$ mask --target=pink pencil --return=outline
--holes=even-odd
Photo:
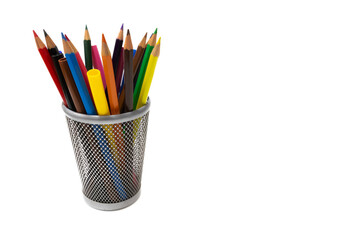
[[[89,93],[90,93],[91,98],[93,102],[94,104],[94,102],[90,87],[88,80],[87,74],[87,70],[81,57],[79,53],[75,47],[69,39],[65,33],[65,37],[70,45],[74,52],[78,63],[80,67],[80,69],[84,78],[85,83]]]
[[[103,84],[104,88],[105,91],[106,87],[106,81],[105,77],[102,63],[100,57],[99,52],[96,45],[94,45],[91,47],[92,53],[92,60],[94,68],[94,69],[98,69],[100,71]]]

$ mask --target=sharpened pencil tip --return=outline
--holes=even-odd
[[[34,37],[38,37],[38,36],[34,30],[33,31]]]
[[[130,32],[128,28],[127,33],[127,35],[130,35]]]
[[[154,32],[154,34],[157,34],[157,29],[158,31],[157,27]]]
[[[123,30],[124,23],[123,25],[122,23],[121,30]]]
[[[102,34],[102,42],[106,43],[105,36],[104,38],[104,34]]]
[[[65,33],[65,37],[67,41],[71,41],[70,40]]]
[[[161,36],[158,40],[159,41],[155,44],[160,44],[161,38]]]
[[[63,33],[61,31],[62,39],[66,41],[66,39]]]
[[[85,31],[86,30],[88,30],[87,25],[86,23]]]
[[[43,30],[45,37],[48,36],[48,35],[44,29]]]

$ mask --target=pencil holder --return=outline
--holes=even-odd
[[[118,115],[104,116],[80,114],[72,111],[63,105],[62,107],[65,112],[71,139],[80,176],[82,183],[82,189],[85,201],[92,207],[101,210],[116,210],[124,208],[135,202],[140,197],[141,181],[145,147],[150,104],[149,98],[147,104],[139,109],[131,112]]]

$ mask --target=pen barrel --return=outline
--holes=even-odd
[[[65,113],[76,160],[82,184],[82,190],[85,200],[91,207],[102,210],[115,210],[124,208],[135,202],[140,197],[143,164],[145,151],[146,139],[150,105],[149,99],[147,104],[138,110],[123,114],[103,116],[82,114],[72,111],[64,105],[62,107]],[[101,84],[100,80],[97,85]]]

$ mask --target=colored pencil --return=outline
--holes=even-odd
[[[58,61],[63,75],[67,86],[68,88],[75,107],[76,112],[86,114],[86,112],[80,96],[77,88],[74,81],[73,75],[72,75],[66,58],[63,58]]]
[[[149,41],[146,48],[141,66],[137,80],[134,92],[133,101],[133,108],[136,109],[138,103],[139,97],[141,90],[143,82],[149,59],[152,51],[156,43],[157,29],[156,29]]]
[[[50,37],[46,32],[44,29],[43,30],[45,37],[46,44],[49,52],[50,56],[57,54],[59,54],[59,51],[57,47],[53,41]]]
[[[75,54],[76,58],[77,61],[80,67],[81,72],[83,76],[86,86],[91,98],[92,102],[94,103],[94,101],[91,92],[90,86],[88,80],[87,74],[87,70],[81,57],[79,52],[78,51],[75,47],[74,45],[67,36],[66,34],[65,37],[70,47]]]
[[[116,77],[116,72],[118,67],[118,63],[120,58],[122,46],[123,44],[123,23],[122,25],[116,40],[113,52],[112,61],[114,69],[114,74]]]
[[[94,45],[91,47],[92,53],[92,60],[94,67],[94,69],[98,69],[100,71],[103,84],[104,89],[106,90],[106,83],[104,71],[103,67],[99,53],[98,49],[96,45]]]
[[[134,90],[135,92],[135,88],[137,81],[138,77],[142,63],[143,62],[144,54],[143,54],[140,60],[139,66],[138,67],[134,75]]]
[[[118,98],[118,101],[120,113],[124,113],[124,108],[125,92],[123,87]]]
[[[45,36],[46,44],[56,72],[59,80],[62,91],[63,91],[66,102],[64,104],[70,109],[74,111],[75,111],[75,108],[68,89],[63,75],[58,62],[59,59],[64,57],[62,53],[60,52],[59,52],[58,48],[51,38],[44,29],[43,31]]]
[[[133,109],[133,47],[131,39],[130,31],[128,30],[127,29],[127,33],[124,46],[124,83],[125,93],[124,108],[124,112],[131,112]]]
[[[120,113],[118,103],[117,92],[116,88],[114,75],[112,62],[110,50],[109,49],[105,39],[104,34],[102,34],[102,52],[101,50],[103,63],[105,77],[107,88],[110,110],[111,115],[118,114]]]
[[[62,90],[63,90],[67,105],[66,103],[66,105],[70,110],[75,111],[76,111],[75,106],[71,97],[71,95],[67,86],[62,72],[58,61],[59,59],[64,58],[64,56],[63,54],[59,52],[58,54],[53,54],[51,57],[53,61],[55,69],[59,78],[60,83]]]
[[[92,69],[93,65],[92,62],[91,45],[91,41],[88,29],[86,24],[84,39],[84,46],[85,62],[86,68],[88,71]]]
[[[146,104],[149,91],[152,80],[154,73],[157,61],[160,54],[160,42],[161,38],[159,38],[159,39],[151,54],[146,71],[146,72],[140,94],[138,103],[137,104],[137,109],[145,105]]]
[[[143,57],[145,51],[146,45],[146,41],[147,33],[146,33],[141,41],[138,46],[133,60],[133,79],[133,85],[135,89],[136,82],[137,78],[136,80],[135,76],[139,68],[141,60]]]
[[[61,88],[60,82],[56,73],[56,71],[49,53],[45,45],[38,36],[34,30],[33,32],[34,36],[37,47],[38,50],[54,82],[63,101],[66,105],[66,100],[63,92]]]
[[[118,66],[117,68],[115,77],[116,83],[117,92],[118,92],[119,94],[120,90],[121,81],[123,77],[124,59],[124,56],[123,51],[124,53],[124,48],[121,48],[121,51],[119,59]]]
[[[64,47],[64,51],[69,65],[69,67],[74,78],[75,83],[79,92],[82,102],[85,108],[87,114],[93,115],[97,114],[89,93],[86,86],[85,81],[81,72],[80,67],[77,60],[75,55],[64,35],[62,33],[62,38]]]

